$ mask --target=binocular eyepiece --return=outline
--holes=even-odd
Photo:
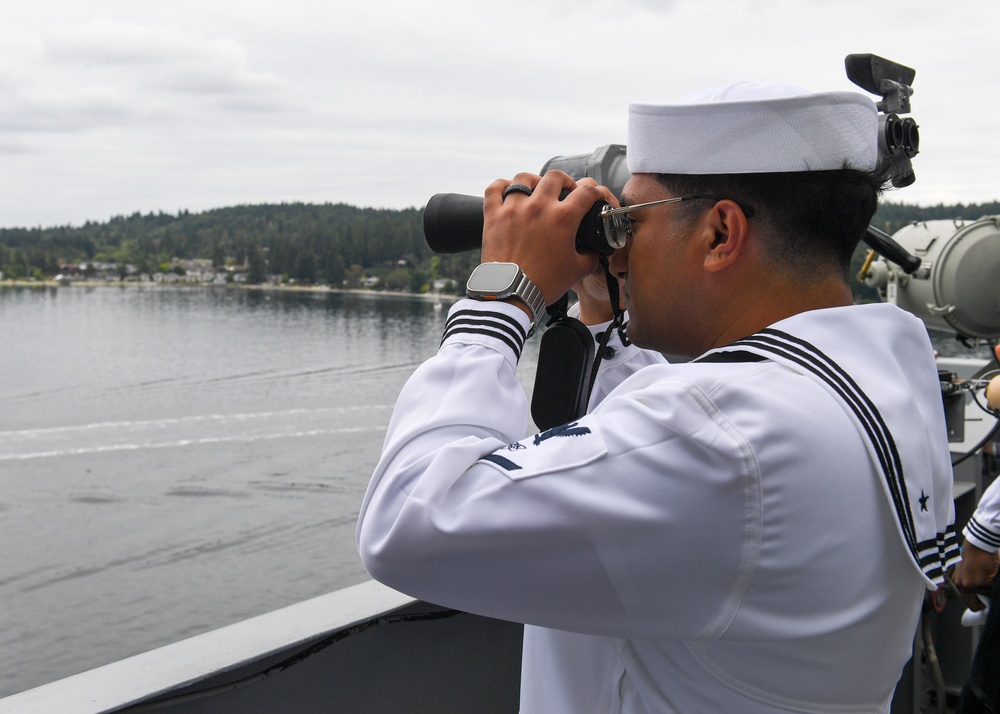
[[[896,156],[902,151],[907,157],[912,158],[919,152],[919,133],[918,126],[912,117],[901,118],[895,113],[880,115],[879,140],[879,150],[883,155]]]

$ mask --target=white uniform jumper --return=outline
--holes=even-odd
[[[774,333],[743,341],[712,361],[648,365],[627,378],[583,419],[525,439],[528,403],[513,374],[528,324],[523,312],[511,305],[460,301],[453,307],[440,352],[417,370],[400,394],[381,458],[361,508],[358,549],[373,577],[413,596],[455,608],[536,626],[526,627],[521,712],[884,712],[910,648],[924,589],[938,579],[953,546],[950,464],[936,367],[923,323],[891,305],[852,306],[804,313],[773,325]],[[877,426],[826,378],[800,366],[798,340],[810,343],[849,374],[873,404]]]
[[[1000,550],[1000,478],[996,478],[984,492],[971,519],[964,529],[963,534],[967,540],[984,551],[993,552]]]

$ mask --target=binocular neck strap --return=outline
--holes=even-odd
[[[627,328],[624,312],[620,305],[620,293],[618,281],[611,271],[607,256],[601,254],[598,259],[604,270],[611,308],[614,316],[606,334],[610,336],[611,329],[617,329],[623,345],[627,346],[631,344],[626,332]],[[606,336],[602,342],[602,353],[608,339]]]
[[[618,282],[612,273],[606,256],[602,254],[599,258],[600,263],[604,270],[612,310],[614,317],[605,331],[597,338],[598,346],[588,388],[588,402],[594,386],[601,362],[604,358],[607,345],[613,331],[617,329],[623,346],[627,346],[631,344],[626,332],[627,326],[624,313],[620,306],[620,294]]]

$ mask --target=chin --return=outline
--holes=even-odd
[[[634,320],[630,318],[627,332],[630,341],[638,347],[655,351],[665,355],[669,361],[684,361],[698,356],[702,353],[679,344],[674,340],[663,338],[657,339],[658,335],[649,335],[642,328],[641,323],[636,325]]]
[[[641,324],[636,324],[635,320],[630,318],[627,331],[630,342],[639,347],[645,349],[650,349],[660,351],[658,341],[654,339],[643,330]]]

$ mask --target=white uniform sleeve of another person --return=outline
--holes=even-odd
[[[997,552],[1000,548],[1000,478],[996,478],[983,494],[975,512],[963,531],[964,537],[975,546],[987,552]]]

